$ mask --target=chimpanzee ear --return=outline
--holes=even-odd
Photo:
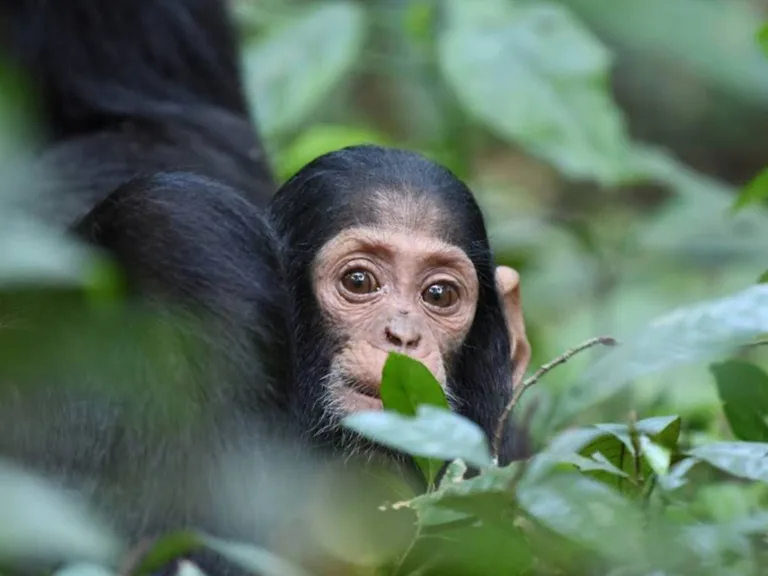
[[[531,348],[527,338],[522,308],[520,289],[520,276],[518,272],[508,266],[498,266],[495,273],[497,289],[501,298],[508,328],[510,334],[511,348],[510,352],[513,363],[512,385],[513,389],[521,384],[531,358]]]

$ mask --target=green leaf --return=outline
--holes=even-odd
[[[628,431],[614,430],[612,433],[607,425],[598,425],[597,429],[608,428],[603,430],[604,434],[580,450],[579,455],[587,460],[586,463],[577,459],[570,459],[583,473],[592,478],[613,487],[623,493],[636,493],[640,491],[640,486],[630,481],[636,474],[635,463],[636,458]],[[612,466],[617,472],[611,470]],[[617,423],[615,427],[621,427]],[[587,466],[587,462],[592,463]]]
[[[663,416],[644,419],[635,423],[634,428],[638,433],[646,435],[651,438],[654,442],[668,449],[675,449],[679,439],[682,421],[679,416]]]
[[[758,43],[765,54],[768,58],[768,25],[763,25],[758,32],[757,39]]]
[[[768,443],[746,442],[719,442],[701,446],[689,451],[690,455],[732,475],[768,483]]]
[[[556,438],[544,454],[553,461],[571,464],[590,477],[615,488],[621,492],[638,494],[642,489],[642,483],[629,480],[645,480],[653,473],[668,469],[671,462],[671,455],[677,445],[681,427],[681,419],[677,416],[647,418],[639,421],[631,429],[628,425],[614,423],[600,424],[571,431]],[[633,430],[638,436],[638,442],[641,448],[641,454],[637,456],[632,437]],[[635,462],[640,458],[639,467]]]
[[[244,51],[244,68],[246,76],[246,89],[255,108],[255,116],[261,132],[267,139],[302,126],[314,109],[328,97],[331,91],[351,69],[361,53],[364,37],[364,10],[353,2],[338,0],[316,5],[266,39],[247,46]]]
[[[277,174],[281,181],[286,180],[311,161],[326,153],[353,145],[366,144],[388,145],[390,143],[386,136],[378,132],[361,128],[346,126],[324,125],[314,125],[305,130],[286,148],[277,154],[276,165]]]
[[[651,321],[635,335],[627,338],[620,338],[622,346],[612,348],[587,370],[575,385],[571,386],[562,394],[552,419],[552,426],[561,425],[576,415],[609,398],[640,377],[681,365],[722,356],[768,332],[768,285],[758,284],[732,295],[677,309]]]
[[[658,476],[659,484],[663,490],[670,492],[676,490],[688,483],[686,477],[688,473],[699,461],[693,458],[686,458],[681,460],[672,466],[668,474]]]
[[[763,246],[768,245],[768,210],[747,210],[725,217],[738,190],[734,187],[697,172],[676,159],[663,150],[643,145],[637,145],[635,155],[640,170],[648,174],[651,180],[665,184],[675,190],[674,198],[660,211],[636,229],[637,234],[638,250],[666,259],[672,258],[683,261],[735,258],[743,262],[764,262],[765,254]],[[693,222],[691,226],[681,226],[680,222]]]
[[[179,531],[166,534],[154,541],[152,547],[143,557],[132,573],[135,576],[143,576],[160,572],[174,560],[189,554],[203,547],[203,543],[200,535],[192,531]]]
[[[645,555],[643,545],[643,517],[640,511],[616,492],[603,484],[578,474],[558,474],[535,482],[523,482],[518,489],[518,500],[521,507],[542,524],[559,534],[610,559],[618,561],[640,561]]]
[[[390,353],[387,358],[383,370],[380,392],[384,408],[409,416],[415,415],[419,405],[431,405],[443,408],[450,409],[446,396],[441,386],[424,364],[410,357],[395,353]],[[432,486],[442,466],[442,462],[423,458],[415,457],[415,461],[424,474],[428,484]]]
[[[617,476],[621,478],[629,479],[630,475],[620,469],[612,463],[599,451],[590,453],[590,457],[585,457],[578,454],[568,455],[563,457],[561,461],[573,464],[582,472],[603,472],[613,476]],[[609,484],[613,482],[605,482],[604,477],[590,474],[590,476]]]
[[[630,161],[632,154],[622,115],[610,96],[608,77],[611,56],[598,40],[563,7],[544,2],[532,4],[500,2],[488,3],[450,0],[447,30],[439,38],[439,59],[445,77],[468,112],[500,135],[550,162],[566,175],[575,179],[594,179],[604,183],[616,183],[636,175]],[[476,17],[467,16],[468,10],[481,12]]]
[[[455,501],[456,505],[478,513],[468,513],[465,518],[439,525],[419,523],[422,537],[417,540],[410,556],[416,556],[421,562],[415,562],[405,570],[383,573],[412,574],[422,574],[471,575],[475,576],[500,574],[507,575],[532,574],[533,551],[527,536],[522,529],[514,524],[514,516],[508,512],[514,507],[511,495],[498,493],[473,495]],[[449,513],[449,508],[432,507],[429,515],[439,510]]]
[[[761,5],[750,2],[727,2],[692,0],[645,0],[634,2],[618,2],[614,0],[558,0],[573,10],[593,31],[610,40],[621,52],[643,55],[644,65],[652,66],[652,59],[663,59],[667,71],[660,71],[654,77],[662,82],[681,80],[675,77],[675,70],[685,70],[688,78],[697,85],[711,86],[715,90],[731,94],[736,101],[762,103],[768,95],[768,62],[754,40],[764,13]],[[649,98],[660,105],[667,100],[654,83],[649,82],[637,88],[637,97]],[[674,118],[672,109],[664,109],[669,116],[660,115],[659,120]],[[728,38],[727,48],[713,40]]]
[[[374,441],[414,456],[418,456],[443,460],[463,459],[467,464],[481,468],[492,466],[492,458],[485,433],[475,423],[459,415],[444,409],[428,405],[420,405],[414,418],[387,411],[355,413],[344,418],[343,425]]]
[[[768,376],[761,369],[754,365],[743,361],[732,360],[723,363],[710,365],[710,369],[716,381],[718,390],[728,422],[733,433],[739,440],[764,442],[768,441],[768,425],[765,420],[768,415]]]
[[[440,490],[419,496],[408,502],[408,506],[417,512],[420,527],[433,527],[450,524],[473,517],[478,518],[509,510],[511,502],[509,491],[513,481],[519,473],[520,463],[501,468],[492,467],[485,470],[479,475],[467,480],[454,483],[443,483]],[[491,510],[487,507],[490,502]]]
[[[206,547],[216,552],[225,558],[252,573],[261,576],[309,576],[305,571],[264,549],[242,543],[225,541],[209,536],[204,536],[202,540]]]
[[[765,202],[768,198],[768,170],[764,170],[749,182],[735,200],[732,206],[732,211],[736,212],[750,205]]]
[[[432,38],[432,31],[436,14],[436,4],[430,0],[413,0],[407,4],[405,11],[403,24],[409,35],[412,38],[417,42],[429,42]]]
[[[229,561],[252,573],[267,576],[307,576],[304,572],[266,550],[241,543],[222,540],[205,534],[188,531],[181,531],[168,534],[158,540],[143,559],[133,574],[140,575],[151,574],[157,572],[174,560],[201,549],[206,548],[214,551]]]
[[[178,565],[177,572],[172,576],[206,576],[206,573],[196,564],[192,562],[188,561],[181,561]]]
[[[643,457],[655,474],[659,476],[668,475],[672,460],[672,453],[666,448],[653,442],[646,435],[641,435],[638,440]]]
[[[34,220],[14,211],[5,209],[0,203],[0,244],[3,248],[0,252],[0,287],[4,288],[30,285],[58,287],[87,287],[92,283],[96,261],[92,252],[88,249]]]
[[[443,489],[452,485],[460,483],[464,481],[467,470],[466,463],[460,459],[455,459],[449,463],[440,484],[439,488]]]
[[[53,484],[0,461],[0,564],[5,565],[31,560],[43,563],[89,562],[114,566],[123,551],[123,543],[106,525],[91,515],[82,502],[59,490]]]
[[[116,573],[100,565],[83,563],[68,565],[54,572],[52,576],[117,576]]]
[[[758,283],[761,284],[768,284],[768,271],[766,271],[766,272],[762,274],[758,280]]]
[[[450,408],[444,391],[436,379],[424,364],[408,356],[392,352],[388,356],[383,369],[381,388],[380,392],[384,408],[406,415],[416,415],[418,405],[430,405],[446,409]]]

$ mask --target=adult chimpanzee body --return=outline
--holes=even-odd
[[[138,306],[194,318],[197,357],[182,350],[140,368],[129,368],[136,385],[130,401],[140,406],[166,378],[177,379],[182,396],[196,415],[192,424],[159,439],[151,414],[129,421],[122,403],[98,395],[72,396],[54,381],[36,395],[19,400],[13,395],[0,398],[0,452],[75,486],[104,507],[133,538],[180,526],[197,526],[228,537],[256,538],[255,516],[264,528],[264,501],[246,502],[261,490],[257,480],[280,485],[264,471],[283,458],[269,452],[273,443],[301,441],[301,446],[320,446],[343,455],[368,446],[339,430],[340,416],[362,408],[380,408],[378,388],[383,358],[393,349],[423,360],[445,388],[455,408],[491,434],[511,391],[514,356],[522,367],[528,358],[515,285],[495,271],[482,216],[469,190],[448,171],[415,154],[373,147],[346,149],[317,159],[293,177],[267,206],[273,184],[245,104],[232,29],[220,0],[0,0],[2,43],[39,91],[41,116],[47,139],[39,157],[54,209],[47,215],[111,254],[120,265]],[[222,473],[225,465],[254,460],[254,477],[233,487]],[[505,440],[500,460],[507,462],[517,451],[512,433]],[[295,476],[310,457],[293,450]],[[47,429],[29,415],[50,415],[57,424]]]
[[[0,454],[84,492],[131,539],[183,526],[198,526],[227,537],[256,538],[270,512],[256,502],[253,522],[246,518],[250,498],[276,499],[258,476],[283,457],[269,450],[272,444],[292,437],[289,397],[292,379],[288,320],[290,315],[276,241],[263,211],[275,188],[245,103],[233,30],[221,0],[0,0],[0,46],[33,87],[44,137],[30,187],[43,186],[44,215],[107,251],[119,264],[132,295],[133,317],[148,312],[174,330],[159,338],[163,352],[141,360],[116,342],[93,354],[93,370],[67,366],[24,389],[0,388]],[[92,379],[119,377],[131,378],[129,394],[116,393]],[[191,413],[190,422],[159,422],[163,416]],[[172,405],[165,410],[163,390],[173,391]],[[236,480],[222,471],[228,466],[241,472]],[[77,339],[80,327],[75,322],[67,338]],[[111,373],[95,369],[99,362],[113,367]],[[277,473],[277,486],[289,479]]]

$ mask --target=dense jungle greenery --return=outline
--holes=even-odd
[[[237,0],[236,7],[243,38],[243,61],[256,117],[281,180],[322,152],[353,143],[374,142],[417,149],[446,164],[473,187],[486,214],[498,261],[521,270],[526,320],[535,354],[530,371],[594,336],[614,337],[621,345],[591,347],[529,384],[513,412],[530,426],[539,452],[532,460],[506,468],[494,467],[491,450],[474,425],[442,409],[445,400],[433,381],[407,359],[391,356],[383,386],[391,391],[386,413],[352,416],[346,424],[379,441],[419,457],[429,480],[437,458],[452,461],[449,475],[427,493],[382,502],[368,510],[367,523],[356,524],[342,515],[322,519],[323,554],[338,563],[318,563],[317,574],[758,574],[768,572],[768,328],[768,170],[768,55],[768,4],[763,0]],[[9,108],[25,96],[7,74],[0,95],[0,152],[5,172],[0,198],[0,375],[61,362],[64,356],[94,363],[97,349],[87,334],[63,347],[54,327],[66,317],[69,293],[85,291],[94,307],[120,297],[106,263],[35,220],[24,209],[23,175],[13,173],[33,129]],[[121,544],[73,501],[8,465],[0,468],[0,563],[11,574],[20,560],[36,555],[68,561],[62,572],[77,576],[115,573]],[[287,545],[283,560],[256,548],[193,534],[172,534],[131,571],[143,575],[168,558],[199,546],[211,546],[257,574],[301,574]],[[1,335],[18,301],[32,299],[52,327],[50,341],[32,343]],[[462,479],[465,464],[482,468],[480,477]]]

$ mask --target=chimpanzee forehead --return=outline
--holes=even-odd
[[[417,230],[409,230],[393,226],[361,226],[346,229],[329,240],[319,251],[316,261],[328,260],[330,252],[337,256],[357,252],[377,253],[393,260],[399,255],[434,266],[445,266],[451,268],[463,269],[468,275],[474,275],[474,266],[465,251],[459,247],[440,240],[431,233]]]
[[[451,213],[450,209],[439,197],[411,189],[393,189],[380,188],[361,192],[352,204],[347,225],[373,227],[382,231],[417,233],[422,236],[426,235],[446,243],[466,250],[465,229],[461,224],[462,214],[455,211]]]

